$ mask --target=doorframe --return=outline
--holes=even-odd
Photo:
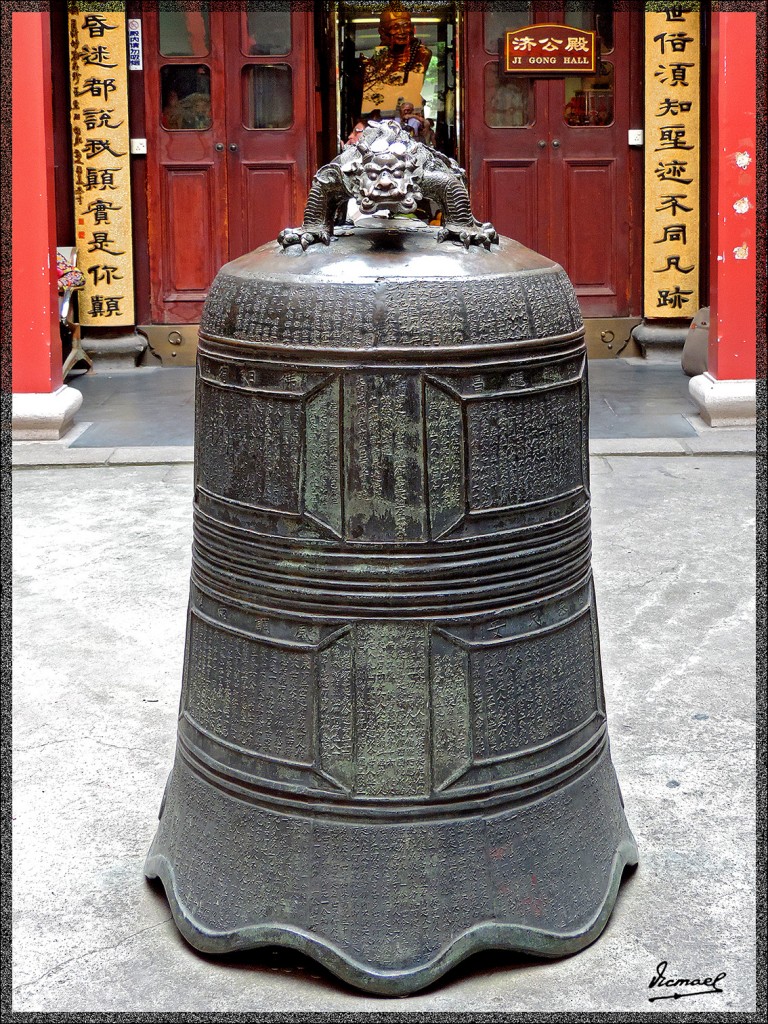
[[[316,153],[317,167],[325,165],[338,156],[338,143],[341,133],[341,110],[339,48],[339,12],[336,0],[320,0],[313,13],[315,42],[317,59],[316,74],[317,113],[316,120]]]
[[[629,235],[630,265],[628,304],[630,317],[641,317],[642,311],[644,220],[644,146],[628,147],[629,195],[630,208],[629,219]],[[637,40],[636,46],[630,45],[630,66],[629,70],[630,96],[630,121],[632,128],[642,129],[644,124],[644,54],[643,45],[644,35],[643,26],[644,12],[643,5],[631,5],[629,10],[630,24],[630,40]],[[637,87],[632,87],[635,82]]]
[[[320,11],[315,13],[316,20],[322,17],[325,24],[325,31],[321,34],[316,29],[316,39],[333,39],[333,76],[318,76],[318,83],[324,88],[333,89],[334,118],[336,137],[342,139],[346,136],[341,121],[341,116],[343,105],[341,101],[341,70],[339,58],[340,38],[340,16],[338,3],[334,0],[321,0]],[[460,58],[462,29],[463,5],[460,0],[450,0],[446,4],[438,2],[429,6],[449,8],[453,16],[454,36],[453,43],[454,57],[455,109],[454,126],[456,142],[456,158],[462,157],[462,129],[461,120],[463,77]],[[318,145],[318,153],[328,153],[327,143],[330,136],[330,117],[324,127],[325,150]],[[423,4],[421,9],[410,12],[417,18],[425,13]],[[337,155],[335,150],[328,160]]]

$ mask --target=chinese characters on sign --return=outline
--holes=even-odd
[[[104,9],[98,13],[70,5],[69,31],[75,226],[78,265],[85,275],[87,283],[79,293],[79,322],[86,326],[121,326],[134,324],[134,312],[128,111],[125,13]]]
[[[645,68],[646,90],[645,141],[645,247],[644,312],[645,318],[692,318],[699,308],[700,106],[700,27],[698,11],[685,10],[685,4],[671,4],[666,10],[645,13]]]
[[[142,44],[141,19],[128,19],[128,50],[129,70],[142,70],[143,66],[142,53]]]
[[[594,73],[596,66],[595,33],[560,24],[535,24],[523,28],[506,31],[504,39],[504,70],[508,73],[541,74],[572,74],[576,72],[586,74]]]

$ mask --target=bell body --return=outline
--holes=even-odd
[[[422,988],[479,948],[507,948],[550,957],[573,952],[597,938],[611,913],[624,866],[638,860],[609,753],[590,558],[586,364],[581,314],[563,269],[505,237],[493,251],[436,244],[435,229],[422,226],[395,234],[382,224],[303,251],[268,245],[222,268],[212,288],[201,325],[197,382],[193,567],[177,750],[145,871],[163,881],[177,925],[192,946],[213,953],[273,944],[298,948],[361,989],[399,995]]]

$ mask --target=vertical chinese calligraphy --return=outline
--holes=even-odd
[[[700,133],[700,14],[686,9],[686,4],[671,4],[666,10],[645,12],[645,79],[646,83],[645,148],[645,235],[644,312],[645,318],[692,318],[699,306]]]
[[[115,10],[119,5],[105,3],[99,12],[69,4],[69,36],[75,227],[78,264],[86,276],[86,284],[79,295],[79,321],[86,326],[125,326],[134,323],[134,306],[128,112],[128,90],[125,12]]]

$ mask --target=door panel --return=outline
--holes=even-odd
[[[498,161],[488,159],[483,161],[484,176],[483,191],[489,208],[495,211],[493,224],[500,233],[516,239],[528,248],[540,251],[547,240],[539,235],[541,225],[537,212],[539,205],[538,188],[542,170],[535,159]]]
[[[614,246],[607,243],[609,239],[616,236],[615,215],[616,204],[615,161],[564,159],[562,172],[563,182],[563,230],[559,240],[562,250],[562,263],[568,267],[571,279],[580,297],[586,295],[616,295],[616,263]]]
[[[174,165],[163,167],[161,192],[164,209],[164,238],[168,255],[163,280],[163,297],[166,302],[203,302],[208,286],[218,269],[215,248],[201,244],[201,240],[211,238],[215,233],[214,223],[217,211],[215,179],[215,170],[211,167]],[[196,210],[195,233],[190,233],[189,210]]]
[[[276,164],[259,163],[253,164],[241,161],[239,166],[240,186],[235,192],[239,198],[239,216],[242,229],[237,235],[244,254],[276,237],[279,231],[290,224],[299,223],[294,216],[295,203],[291,201],[296,191],[296,169],[294,163]],[[273,196],[273,202],[265,207],[264,196]]]
[[[145,95],[148,145],[147,178],[152,321],[184,324],[198,319],[204,297],[217,268],[227,260],[226,203],[226,160],[214,147],[223,135],[225,118],[225,87],[222,44],[223,34],[222,11],[210,11],[204,3],[198,10],[146,13],[143,19],[146,58]]]

